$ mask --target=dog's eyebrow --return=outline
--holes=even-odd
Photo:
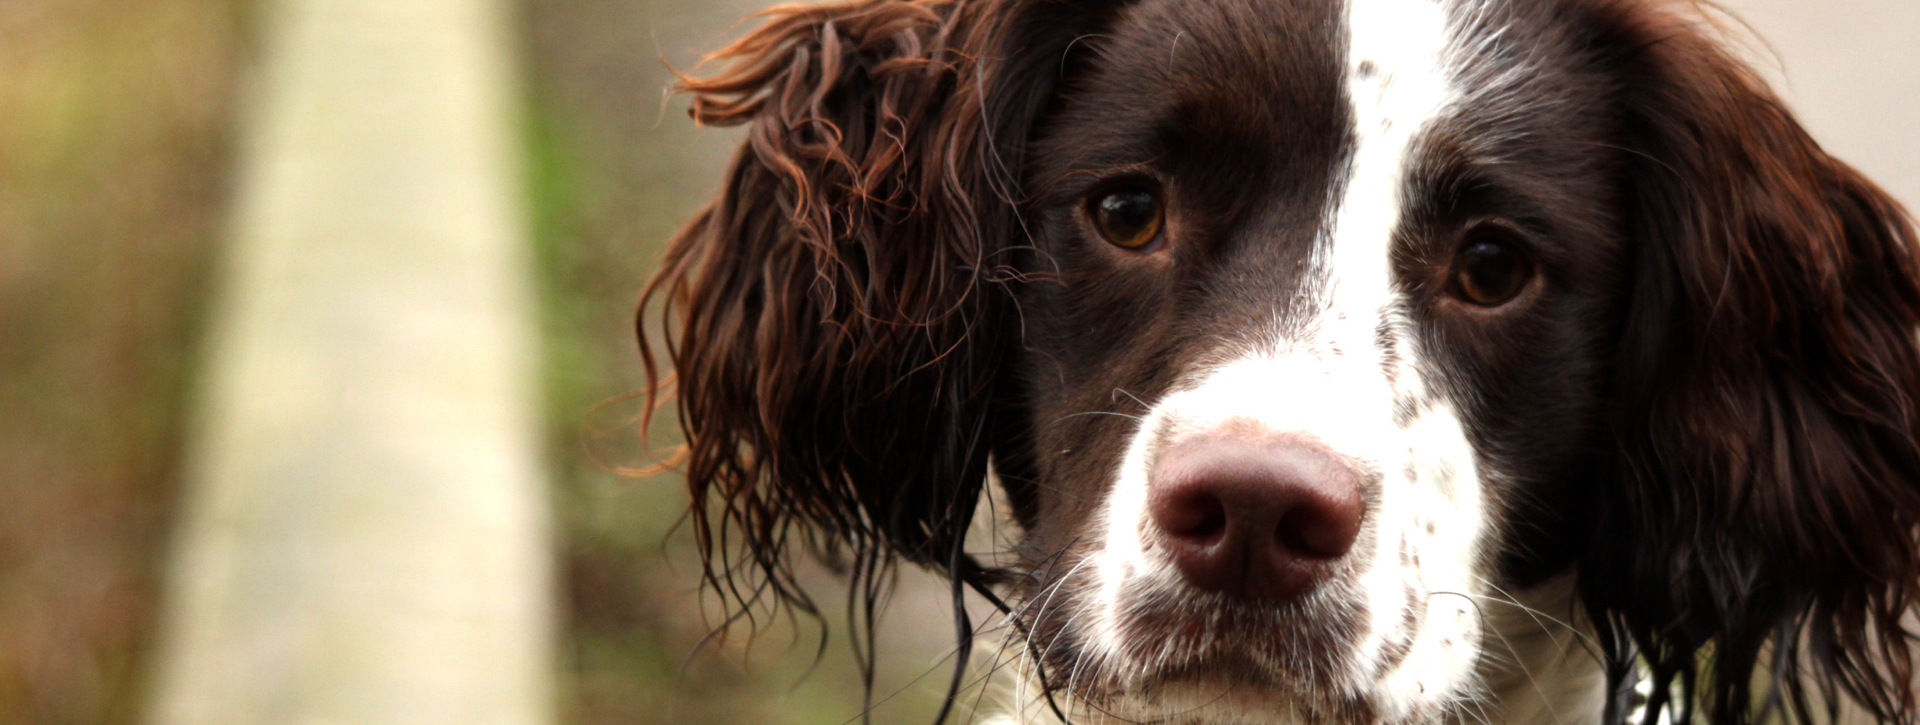
[[[1095,33],[1089,33],[1077,37],[1072,40],[1061,53],[1058,75],[1060,79],[1064,79],[1066,75],[1067,65],[1076,46],[1083,41],[1092,38],[1110,38],[1111,36]]]
[[[1237,158],[1243,151],[1271,148],[1277,144],[1272,130],[1284,124],[1286,119],[1269,115],[1264,105],[1242,97],[1211,90],[1188,90],[1159,110],[1151,126],[1152,145],[1170,155],[1194,155],[1226,152]]]

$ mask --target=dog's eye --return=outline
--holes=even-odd
[[[1107,193],[1094,199],[1090,211],[1098,231],[1109,243],[1131,250],[1139,251],[1151,246],[1160,235],[1164,222],[1164,210],[1161,200],[1155,192],[1143,188],[1131,187]]]
[[[1525,258],[1508,242],[1496,235],[1476,234],[1470,236],[1460,251],[1456,266],[1455,279],[1461,297],[1473,304],[1490,307],[1499,305],[1512,299],[1523,289],[1530,276],[1531,269]]]

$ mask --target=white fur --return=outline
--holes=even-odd
[[[1462,692],[1477,658],[1478,631],[1469,601],[1459,596],[1431,597],[1438,590],[1477,596],[1478,542],[1484,532],[1477,465],[1452,406],[1435,403],[1396,438],[1406,449],[1387,461],[1377,524],[1383,531],[1364,581],[1373,628],[1362,642],[1354,676],[1364,678],[1399,627],[1409,573],[1400,571],[1396,539],[1408,536],[1421,556],[1419,571],[1411,573],[1415,591],[1427,593],[1427,614],[1414,640],[1414,650],[1401,665],[1374,685],[1374,701],[1386,720],[1403,718]],[[1392,285],[1389,251],[1406,200],[1402,198],[1418,133],[1440,114],[1454,92],[1443,68],[1448,39],[1445,9],[1431,0],[1352,0],[1349,6],[1348,90],[1355,114],[1357,143],[1352,169],[1327,251],[1335,319],[1348,326],[1339,337],[1361,343],[1344,346],[1354,353],[1375,353],[1369,340],[1384,321],[1405,340],[1413,335]],[[1405,345],[1393,398],[1403,401],[1428,399],[1424,376],[1433,372]],[[1395,433],[1391,413],[1374,412],[1374,426],[1382,435]],[[1416,513],[1434,518],[1438,530],[1428,539]],[[1380,370],[1379,362],[1358,355],[1346,364]],[[1408,463],[1416,469],[1414,480],[1402,474]]]

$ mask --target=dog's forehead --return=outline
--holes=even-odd
[[[1275,2],[1271,0],[1228,0],[1198,3],[1179,0],[1146,0],[1123,11],[1105,37],[1081,39],[1097,48],[1085,104],[1132,128],[1114,142],[1259,148],[1283,145],[1322,144],[1346,135],[1347,107],[1340,81],[1345,63],[1345,12],[1340,2]]]
[[[1397,187],[1400,205],[1419,205],[1421,195],[1464,180],[1505,180],[1515,188],[1541,191],[1543,209],[1565,209],[1564,199],[1597,198],[1595,188],[1570,188],[1604,175],[1569,173],[1590,168],[1611,116],[1599,107],[1614,83],[1577,29],[1590,3],[1480,0],[1143,0],[1124,9],[1096,34],[1079,37],[1061,60],[1064,101],[1034,157],[1039,185],[1069,204],[1088,190],[1071,182],[1129,166],[1153,167],[1172,179],[1183,197],[1213,204],[1206,217],[1252,239],[1299,242],[1334,219],[1356,172],[1368,171]]]
[[[1587,3],[1480,0],[1144,0],[1126,6],[1101,33],[1076,38],[1066,55],[1091,50],[1090,79],[1066,88],[1115,120],[1137,120],[1139,126],[1157,124],[1198,140],[1289,144],[1331,136],[1350,141],[1357,108],[1383,99],[1356,96],[1353,79],[1374,80],[1369,90],[1403,91],[1415,75],[1443,76],[1464,92],[1513,90],[1514,84],[1546,84],[1527,89],[1542,100],[1564,96],[1572,85],[1559,76],[1573,58],[1584,39],[1566,37]],[[1463,104],[1447,109],[1450,114],[1473,115],[1475,108]]]
[[[1289,208],[1316,207],[1314,196],[1336,184],[1366,131],[1359,124],[1399,121],[1374,112],[1445,83],[1439,50],[1458,43],[1451,34],[1480,29],[1477,23],[1451,23],[1448,19],[1466,12],[1456,0],[1142,0],[1123,9],[1101,33],[1076,38],[1060,61],[1063,76],[1080,66],[1085,74],[1062,87],[1068,101],[1055,121],[1075,130],[1039,147],[1038,169],[1060,176],[1096,169],[1155,163],[1178,178],[1188,169],[1220,181],[1220,191],[1247,198],[1264,196]],[[1233,169],[1248,173],[1248,178],[1231,178]],[[1387,108],[1404,117],[1406,108]]]

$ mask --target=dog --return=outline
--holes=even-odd
[[[641,345],[657,402],[672,405],[687,438],[682,460],[709,581],[742,609],[772,600],[815,611],[792,568],[802,555],[837,563],[871,611],[898,561],[943,572],[952,584],[962,674],[974,631],[962,601],[971,592],[1002,608],[1033,686],[1011,721],[1097,723],[1609,723],[1916,722],[1913,641],[1920,503],[1920,269],[1908,214],[1869,180],[1823,151],[1728,46],[1723,16],[1683,0],[858,0],[770,9],[759,28],[717,54],[723,69],[681,81],[700,124],[745,127],[746,137],[716,197],[675,238],[642,303]],[[1007,562],[986,561],[965,543],[983,496],[1020,530]]]

